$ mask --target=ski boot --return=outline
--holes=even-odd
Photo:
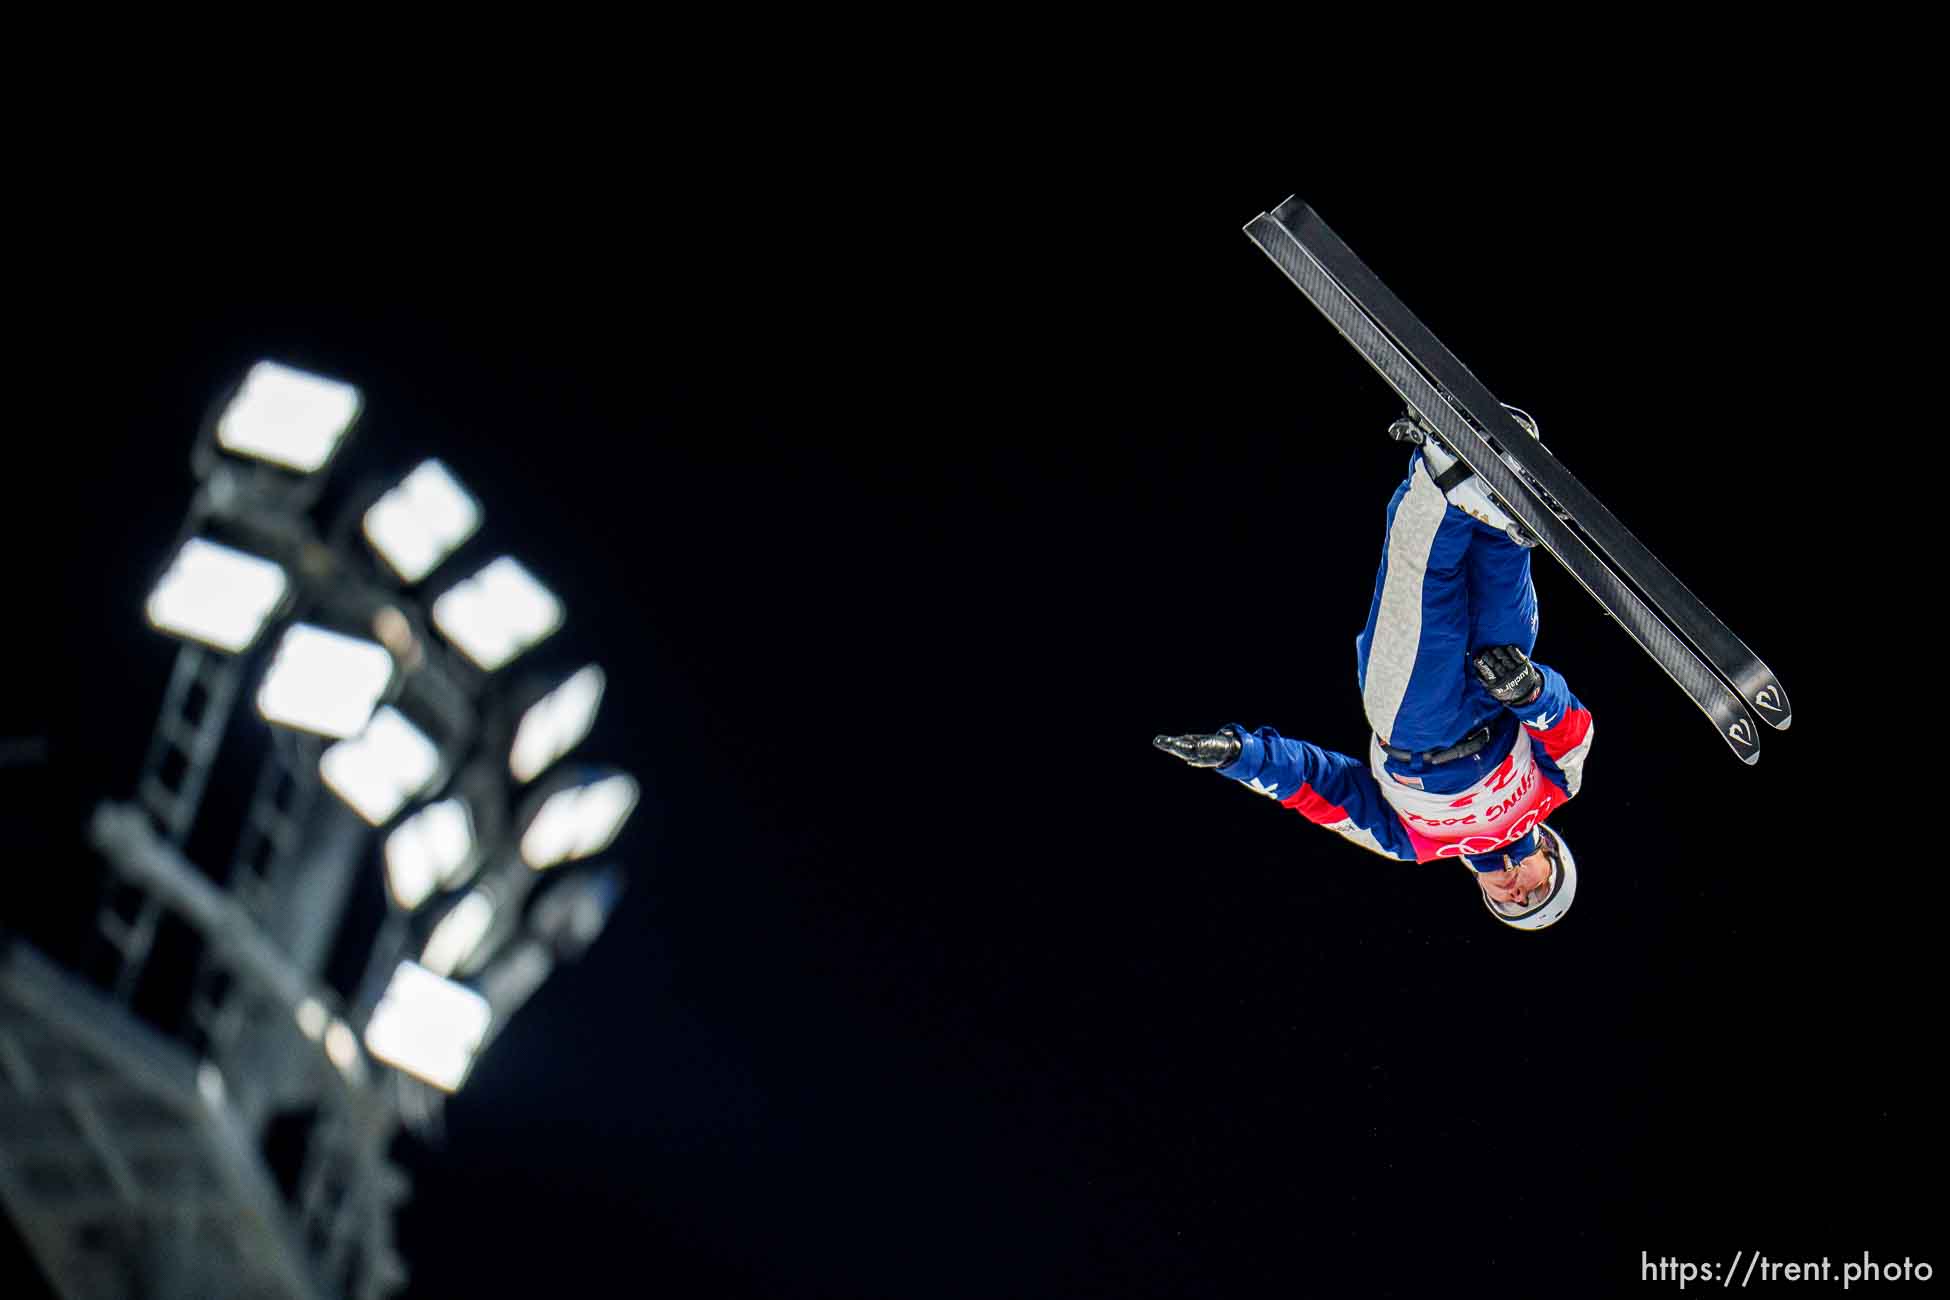
[[[1393,422],[1388,429],[1390,437],[1419,445],[1431,476],[1451,504],[1506,534],[1515,545],[1529,549],[1537,542],[1497,504],[1473,474],[1431,431],[1411,413]],[[1569,522],[1570,516],[1541,486],[1506,455],[1503,459],[1540,501],[1560,519]],[[1504,403],[1522,428],[1541,443],[1537,422],[1526,412]]]
[[[1573,522],[1571,515],[1534,478],[1505,455],[1504,459],[1545,506],[1559,519],[1567,523]],[[1498,403],[1508,410],[1516,421],[1541,447],[1541,437],[1538,422],[1527,412],[1507,403]]]

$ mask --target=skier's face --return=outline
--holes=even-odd
[[[1507,903],[1522,904],[1528,901],[1528,896],[1532,891],[1549,886],[1551,871],[1548,857],[1542,847],[1520,862],[1501,871],[1483,874],[1480,882],[1485,892],[1495,900]]]

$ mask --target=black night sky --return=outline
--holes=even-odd
[[[92,801],[129,792],[173,651],[140,610],[192,491],[188,447],[210,400],[261,355],[353,380],[368,402],[344,474],[391,474],[437,454],[483,499],[487,530],[565,599],[561,653],[604,663],[611,690],[587,753],[635,771],[647,795],[617,848],[633,885],[601,942],[525,1007],[450,1106],[444,1144],[401,1143],[416,1189],[398,1224],[415,1296],[528,1293],[747,1296],[1584,1295],[1641,1289],[1640,1255],[1931,1255],[1942,1233],[1912,1181],[1942,1151],[1926,1042],[1938,1037],[1937,863],[1906,857],[1875,868],[1869,818],[1898,774],[1863,764],[1862,710],[1878,706],[1829,575],[1870,542],[1810,497],[1853,480],[1793,445],[1808,430],[1846,439],[1857,388],[1835,302],[1792,273],[1808,224],[1788,214],[1842,182],[1789,150],[1633,149],[1531,173],[1498,201],[1440,201],[1300,150],[1230,170],[1186,142],[1140,159],[1052,147],[1029,163],[999,152],[925,178],[874,154],[701,177],[651,167],[626,187],[551,183],[517,204],[488,182],[423,206],[371,204],[185,239],[132,235],[85,288],[72,342],[111,375],[88,395],[89,521],[63,590],[61,688],[21,702],[16,734],[47,728],[51,764],[4,774],[52,874],[35,933],[80,930],[91,874],[78,834]],[[1558,817],[1584,875],[1568,920],[1538,936],[1503,931],[1456,868],[1391,865],[1149,745],[1154,732],[1268,725],[1347,751],[1366,741],[1352,669],[1388,500],[1408,457],[1383,434],[1398,401],[1238,228],[1297,191],[1501,397],[1537,414],[1545,442],[1777,670],[1799,719],[1744,769],[1674,687],[1540,551],[1541,659],[1562,670],[1597,718],[1585,793]],[[1796,398],[1763,415],[1728,374],[1765,374]],[[1858,212],[1850,247],[1873,258],[1873,218]]]

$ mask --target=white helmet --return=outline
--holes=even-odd
[[[1538,930],[1548,927],[1563,917],[1574,900],[1577,880],[1574,856],[1560,835],[1545,824],[1536,827],[1539,845],[1545,852],[1552,869],[1548,889],[1532,892],[1532,900],[1522,905],[1496,902],[1485,892],[1482,899],[1493,917],[1505,925],[1521,930]]]

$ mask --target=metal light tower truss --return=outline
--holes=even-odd
[[[230,890],[246,913],[259,922],[300,858],[307,822],[316,812],[321,787],[315,776],[318,746],[307,739],[276,733],[259,775],[227,881]],[[200,958],[193,988],[189,1017],[218,1055],[228,1055],[242,1033],[254,1003],[247,993],[231,997],[232,982],[224,964],[207,952]]]
[[[186,642],[180,647],[137,786],[138,801],[170,843],[183,845],[193,824],[244,674],[244,658]],[[112,876],[104,890],[96,924],[102,937],[121,960],[113,983],[117,999],[127,1002],[146,967],[163,910],[155,898],[124,887]]]
[[[407,1273],[392,1246],[392,1212],[408,1193],[407,1179],[384,1157],[396,1120],[373,1089],[331,1080],[339,1071],[320,1044],[291,1048],[291,1058],[307,1062],[320,1103],[296,1211],[267,1169],[253,1128],[220,1067],[128,1013],[120,1003],[18,942],[5,942],[0,956],[0,1195],[53,1284],[65,1297],[159,1296],[380,1297],[403,1285]],[[98,815],[98,833],[120,839],[110,850],[174,878],[165,889],[196,879],[187,864],[169,862],[134,810],[119,807]],[[242,966],[262,960],[264,946],[225,917]],[[199,897],[190,886],[169,904],[205,914],[222,908],[215,890]]]
[[[134,1295],[286,1297],[322,1297],[289,1230],[279,1190],[267,1175],[252,1140],[222,1104],[221,1076],[186,1049],[127,1014],[119,1004],[19,942],[0,945],[0,1196],[59,1294],[73,1298]]]

